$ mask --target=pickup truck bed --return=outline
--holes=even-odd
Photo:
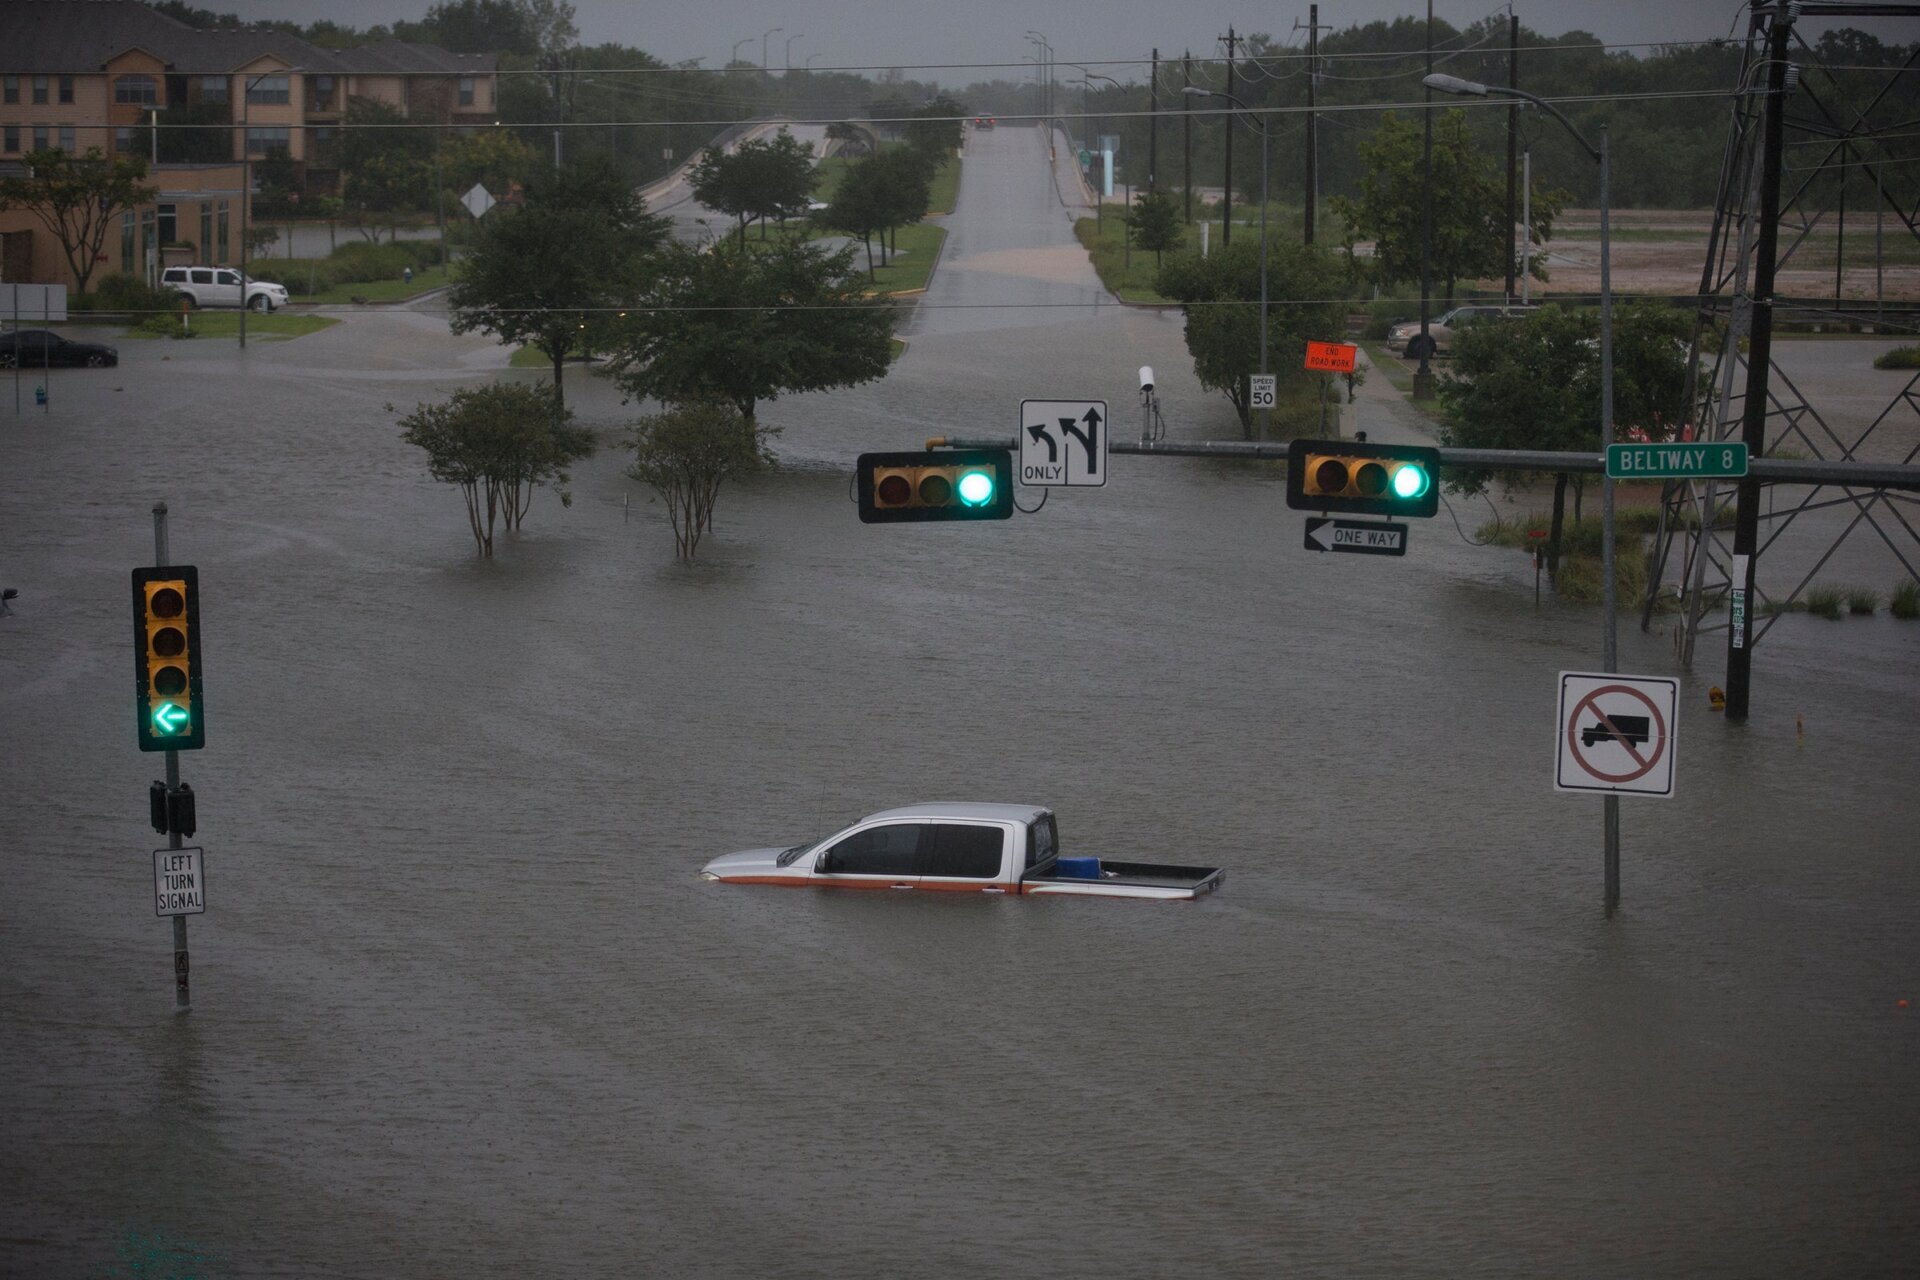
[[[1021,892],[1168,899],[1196,898],[1219,888],[1225,877],[1225,869],[1113,861],[1101,859],[1099,879],[1060,876],[1049,867],[1037,868],[1022,877]]]

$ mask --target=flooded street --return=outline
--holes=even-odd
[[[863,527],[848,487],[855,454],[945,435],[1012,435],[1021,398],[1107,398],[1121,439],[1138,423],[1134,369],[1153,364],[1175,437],[1237,436],[1226,401],[1194,383],[1178,320],[1101,297],[1028,129],[977,138],[941,267],[884,382],[764,405],[782,468],[724,491],[696,563],[676,564],[662,506],[624,474],[618,427],[634,413],[604,381],[569,368],[567,399],[609,444],[480,561],[456,491],[433,482],[395,417],[505,368],[505,349],[449,333],[433,306],[366,312],[295,343],[122,342],[119,369],[54,373],[51,412],[0,416],[0,583],[22,592],[0,627],[2,805],[0,1275],[114,1277],[183,1257],[203,1276],[1897,1276],[1920,1254],[1920,1008],[1920,866],[1910,804],[1920,625],[1785,617],[1756,652],[1752,720],[1732,727],[1706,709],[1721,655],[1679,672],[1668,634],[1622,626],[1621,669],[1681,678],[1676,798],[1623,802],[1623,912],[1601,917],[1601,802],[1552,790],[1556,673],[1598,664],[1598,612],[1533,596],[1524,558],[1463,542],[1447,515],[1415,524],[1405,559],[1307,554],[1279,472],[1212,461],[1116,456],[1105,489],[1063,490],[1006,523]],[[1197,903],[805,892],[700,883],[696,869],[718,852],[822,836],[875,808],[940,798],[1035,802],[1057,810],[1064,852],[1228,867],[1224,889]],[[127,571],[152,560],[152,503],[169,503],[173,559],[200,568],[208,745],[180,762],[198,797],[210,906],[190,921],[194,1010],[173,1014],[169,925],[153,917],[145,789],[163,763],[134,749]]]

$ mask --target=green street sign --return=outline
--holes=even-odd
[[[1740,478],[1748,474],[1749,452],[1747,443],[1735,441],[1640,444],[1612,444],[1607,447],[1606,474],[1614,480],[1721,478]]]

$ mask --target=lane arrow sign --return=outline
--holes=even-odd
[[[1043,440],[1047,447],[1049,464],[1057,463],[1058,459],[1058,449],[1057,442],[1044,424],[1027,425],[1026,429],[1034,443],[1039,445]]]
[[[1079,440],[1086,452],[1088,473],[1092,475],[1098,474],[1098,461],[1099,429],[1102,419],[1096,408],[1089,408],[1081,421],[1087,425],[1084,431],[1070,418],[1063,417],[1058,420],[1064,432]]]
[[[1332,552],[1378,555],[1404,556],[1406,552],[1408,526],[1400,523],[1342,520],[1320,517],[1309,517],[1305,523],[1304,549],[1321,553]]]

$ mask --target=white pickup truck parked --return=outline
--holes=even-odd
[[[1125,862],[1059,856],[1054,814],[1031,804],[931,803],[880,811],[825,839],[787,847],[755,849],[724,855],[706,864],[700,875],[709,881],[790,886],[1029,894],[1062,894],[1160,899],[1194,899],[1220,887],[1223,869]]]

